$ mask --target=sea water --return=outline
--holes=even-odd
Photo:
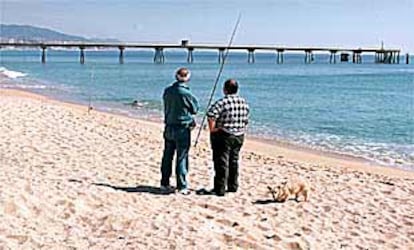
[[[414,64],[398,64],[390,65],[374,64],[374,56],[363,56],[363,64],[341,63],[329,64],[329,55],[325,54],[315,55],[313,64],[304,64],[304,55],[296,54],[285,54],[284,64],[276,64],[276,55],[271,53],[256,54],[255,64],[247,64],[247,53],[230,53],[214,99],[222,97],[222,82],[228,78],[236,78],[240,85],[240,94],[247,99],[251,109],[251,120],[248,134],[270,140],[287,142],[297,145],[319,150],[364,158],[381,164],[414,170]],[[147,50],[125,51],[125,64],[118,64],[118,51],[86,51],[86,61],[84,65],[79,64],[79,51],[64,51],[48,50],[46,64],[40,63],[40,51],[22,51],[0,50],[0,72],[11,79],[2,83],[2,87],[21,88],[66,101],[91,105],[98,109],[141,118],[162,119],[162,93],[164,88],[174,81],[174,73],[177,68],[184,66],[192,71],[191,89],[199,99],[202,107],[198,120],[202,117],[219,68],[217,53],[194,51],[194,63],[190,64],[186,63],[186,54],[182,51],[165,51],[166,64],[153,64],[153,51]],[[134,100],[138,100],[139,108],[127,105]]]

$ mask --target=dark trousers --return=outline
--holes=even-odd
[[[164,132],[164,149],[161,168],[161,175],[162,173],[161,184],[163,186],[170,186],[170,178],[172,174],[172,163],[174,156],[175,152],[177,153],[176,158],[176,168],[175,168],[177,183],[177,187],[179,190],[187,188],[187,182],[186,178],[188,171],[188,167],[189,163],[188,159],[191,142],[191,130],[186,126],[174,126],[166,125]]]
[[[213,159],[215,172],[214,183],[214,190],[217,194],[221,195],[225,193],[227,184],[227,191],[236,192],[238,188],[239,164],[238,166],[239,153],[244,141],[244,135],[237,136],[229,134],[223,131],[218,132],[210,134],[211,143],[213,154]]]

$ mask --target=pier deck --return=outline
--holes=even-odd
[[[165,56],[163,52],[166,49],[183,49],[188,51],[187,62],[191,64],[194,60],[193,53],[194,50],[218,50],[218,61],[221,62],[224,58],[224,51],[229,50],[240,50],[248,52],[248,56],[247,63],[255,63],[254,52],[259,50],[266,51],[272,51],[276,52],[276,63],[283,63],[283,53],[288,51],[295,52],[305,52],[304,63],[313,63],[313,52],[326,52],[330,53],[329,63],[336,63],[336,54],[341,52],[341,61],[348,61],[348,56],[352,53],[352,63],[362,63],[361,53],[375,53],[375,63],[395,64],[400,62],[400,49],[368,48],[350,48],[328,47],[300,47],[261,45],[236,45],[228,47],[224,45],[200,44],[189,44],[187,40],[183,40],[180,44],[154,43],[105,43],[83,42],[47,42],[41,43],[37,42],[31,43],[24,43],[0,42],[0,48],[8,47],[21,48],[40,48],[42,51],[41,59],[42,63],[46,63],[46,52],[47,48],[76,48],[80,50],[80,63],[85,63],[85,49],[109,49],[113,48],[119,50],[119,62],[124,64],[124,49],[152,49],[155,51],[154,56],[154,63],[165,63]],[[346,57],[342,55],[348,54]]]

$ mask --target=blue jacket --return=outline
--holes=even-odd
[[[164,106],[164,123],[167,125],[179,125],[190,126],[194,121],[192,115],[194,115],[198,112],[199,108],[198,102],[196,98],[191,92],[187,84],[182,82],[175,82],[164,90],[163,98]]]

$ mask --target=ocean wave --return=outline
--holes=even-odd
[[[259,138],[261,137],[267,139],[281,141],[302,147],[335,154],[363,159],[385,166],[389,166],[414,171],[414,145],[402,145],[390,143],[379,143],[364,141],[361,139],[348,137],[346,138],[338,135],[324,134],[310,134],[302,132],[290,132],[279,130],[271,130],[270,128],[262,127],[259,129],[253,129],[252,134],[256,134]]]
[[[27,75],[28,74],[23,73],[23,72],[8,70],[8,69],[4,67],[0,67],[0,74],[12,79],[23,77]]]
[[[51,88],[45,85],[36,84],[34,85],[15,84],[2,84],[1,87],[4,88],[21,89],[42,89]]]

